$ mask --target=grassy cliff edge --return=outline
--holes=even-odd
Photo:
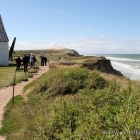
[[[8,140],[17,139],[15,140],[26,139],[36,139],[38,140],[43,139],[54,140],[52,139],[60,140],[69,139],[74,140],[91,139],[107,139],[105,140],[112,139],[138,139],[140,138],[138,134],[139,133],[140,111],[139,94],[140,88],[140,82],[131,81],[122,76],[118,76],[104,73],[105,66],[104,61],[100,63],[104,64],[102,68],[99,72],[97,66],[94,70],[89,67],[82,65],[85,64],[89,64],[88,66],[92,63],[97,64],[99,59],[104,60],[106,64],[105,58],[101,58],[78,56],[73,56],[69,57],[65,55],[64,60],[62,56],[56,63],[50,63],[50,71],[45,74],[41,77],[32,83],[25,87],[25,93],[30,90],[30,93],[27,94],[28,99],[26,101],[23,96],[17,96],[15,104],[12,104],[10,100],[6,107],[6,111],[4,115],[3,127],[0,131],[0,134],[6,136]],[[69,61],[70,62],[74,61],[76,63],[70,65],[66,63]],[[59,55],[53,59],[52,55],[50,62],[55,60]],[[62,64],[59,62],[65,62]]]

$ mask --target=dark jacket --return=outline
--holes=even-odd
[[[19,66],[20,65],[22,61],[19,56],[16,60],[16,62]]]
[[[28,64],[29,62],[29,58],[26,56],[24,56],[22,62],[23,60],[23,64]]]

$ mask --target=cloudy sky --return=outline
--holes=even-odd
[[[80,54],[107,54],[114,53],[112,54],[129,53],[140,53],[140,0],[0,0],[0,14],[3,20],[4,25],[9,39],[9,45],[11,45],[13,38],[17,37],[15,49],[18,50],[22,50],[45,49],[49,47],[56,46],[63,46],[63,47],[77,50]]]

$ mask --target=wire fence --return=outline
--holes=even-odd
[[[36,118],[31,107],[27,102],[25,98],[24,97],[24,101],[28,109],[28,110],[33,118],[34,122],[36,125],[37,127],[38,125],[37,129],[38,127],[38,132],[41,134],[40,137],[41,140],[46,140],[47,138],[44,133],[45,132],[41,126],[41,125],[37,119]],[[15,91],[16,79],[17,78],[16,75],[16,71],[15,71],[12,84],[13,88],[13,89],[12,93],[13,91],[12,96],[13,94],[12,99],[12,103],[14,103],[14,97],[15,99],[14,95]],[[24,134],[23,134],[21,139],[25,140],[24,139]],[[38,133],[37,136],[38,137],[39,137]],[[39,62],[38,65],[39,67]],[[26,71],[25,74],[26,76]],[[35,67],[34,68],[35,70]]]
[[[42,140],[47,139],[46,135],[43,133],[45,132],[42,127],[38,120],[36,118],[31,107],[30,106],[26,101],[24,98],[24,100],[27,106],[29,111],[33,117],[35,123],[38,127],[39,131],[40,131]]]

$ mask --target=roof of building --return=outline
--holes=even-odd
[[[0,14],[0,42],[8,42],[9,40],[4,27],[1,16]]]

